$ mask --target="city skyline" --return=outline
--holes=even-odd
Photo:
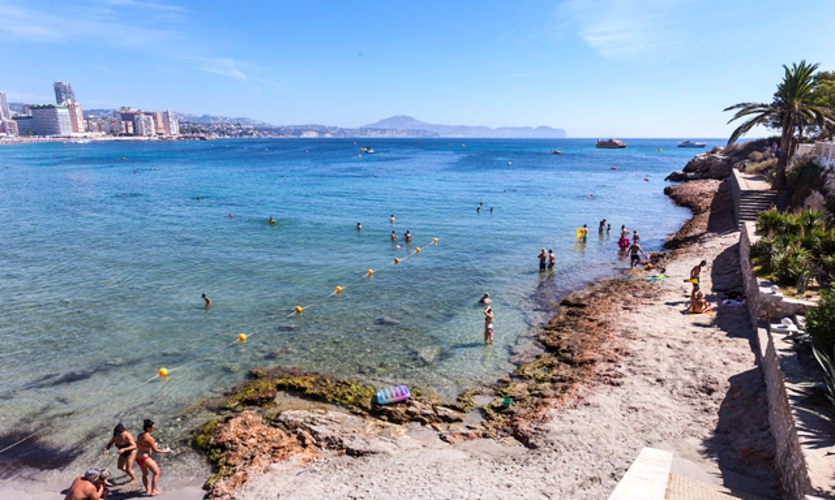
[[[379,0],[352,7],[329,1],[309,5],[258,3],[232,10],[218,2],[109,0],[59,2],[48,0],[34,6],[20,1],[0,0],[0,49],[4,54],[1,84],[11,102],[49,103],[49,82],[71,82],[83,107],[116,109],[126,105],[144,109],[172,109],[182,113],[245,117],[280,125],[313,123],[354,128],[396,115],[408,115],[430,123],[498,127],[543,125],[567,130],[569,137],[723,137],[733,129],[723,108],[744,101],[769,102],[782,75],[782,65],[806,59],[826,70],[835,69],[827,56],[835,52],[835,35],[826,26],[835,13],[835,5],[814,0],[788,10],[776,0],[721,2],[604,0],[528,1],[506,5],[500,2],[408,5]]]

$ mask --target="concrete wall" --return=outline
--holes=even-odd
[[[757,239],[754,233],[754,224],[745,222],[740,229],[740,263],[752,325],[758,325],[758,361],[762,369],[767,388],[768,408],[768,417],[771,433],[775,440],[776,448],[774,466],[779,476],[783,490],[783,498],[789,500],[806,500],[806,493],[811,492],[811,484],[790,404],[787,393],[783,374],[775,348],[771,332],[767,330],[767,318],[762,316],[763,311],[769,311],[768,306],[764,303],[759,281],[753,273],[750,260],[750,244]]]
[[[736,169],[732,168],[731,171],[731,191],[734,209],[734,224],[738,226],[740,219],[741,184],[740,173]]]

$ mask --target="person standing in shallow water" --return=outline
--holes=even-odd
[[[204,293],[200,296],[204,299],[205,305],[207,308],[212,305],[212,302],[210,298]]]
[[[542,247],[540,254],[538,255],[539,263],[539,268],[540,272],[541,272],[545,271],[547,264],[548,257],[545,249],[543,248]]]
[[[552,249],[548,249],[548,263],[547,268],[548,266],[549,271],[552,270],[555,265],[556,261],[556,257]]]
[[[484,341],[485,345],[492,344],[493,340],[493,335],[494,331],[493,322],[494,316],[491,305],[484,309],[485,320],[484,333]]]

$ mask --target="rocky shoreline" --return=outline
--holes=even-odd
[[[644,271],[602,280],[559,301],[553,317],[534,334],[541,350],[519,361],[517,370],[489,386],[461,393],[455,401],[441,401],[414,389],[411,401],[382,407],[373,403],[374,388],[362,383],[286,367],[252,370],[250,381],[240,385],[223,398],[206,404],[217,416],[195,432],[192,444],[206,454],[216,471],[205,484],[210,499],[227,499],[253,478],[282,463],[297,467],[335,455],[363,456],[379,452],[416,425],[432,431],[437,439],[452,444],[467,440],[512,438],[531,450],[538,446],[535,434],[552,409],[580,405],[589,391],[602,385],[617,386],[624,384],[623,375],[616,367],[626,348],[619,327],[619,314],[658,299],[658,288],[644,280]],[[701,180],[668,187],[665,191],[677,204],[691,208],[694,216],[664,244],[671,250],[653,258],[661,268],[669,258],[683,254],[709,231],[714,233],[734,229],[727,216],[732,209],[728,185],[716,180]]]

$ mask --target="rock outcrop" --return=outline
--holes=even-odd
[[[723,179],[729,176],[732,168],[741,162],[748,160],[750,153],[765,150],[768,140],[759,140],[723,147],[717,147],[710,151],[696,156],[689,161],[682,171],[677,171],[670,174],[665,180],[675,182],[705,179]]]

